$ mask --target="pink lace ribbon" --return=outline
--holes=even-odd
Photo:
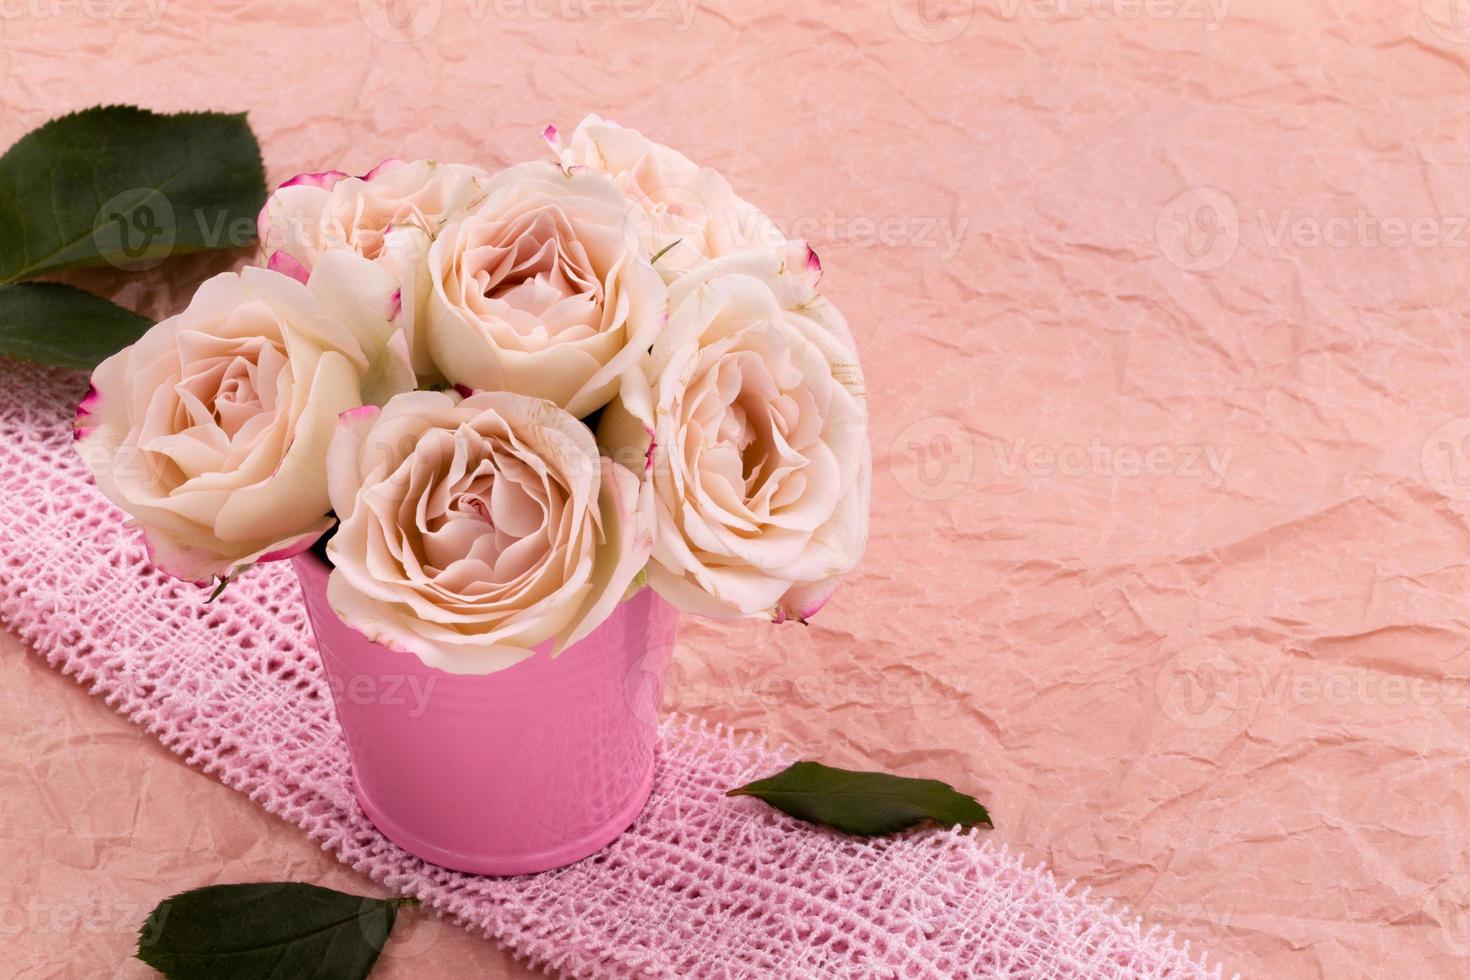
[[[293,574],[284,563],[255,570],[206,607],[199,592],[149,569],[139,536],[95,489],[71,446],[70,421],[86,382],[74,374],[0,361],[0,617],[36,651],[192,763],[300,827],[345,863],[497,940],[533,966],[571,977],[628,976],[682,978],[766,977],[1037,978],[1219,978],[1205,957],[1055,881],[1050,874],[970,835],[934,830],[875,840],[851,838],[790,820],[752,799],[726,799],[723,790],[792,761],[755,736],[730,734],[685,717],[665,721],[654,796],[634,827],[601,853],[562,871],[511,879],[480,878],[427,865],[384,839],[362,815],[351,793],[346,750],[335,723]]]

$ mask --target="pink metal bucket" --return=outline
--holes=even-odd
[[[458,675],[428,667],[415,656],[377,645],[343,623],[327,604],[326,589],[329,567],[309,551],[293,560],[352,762],[355,793],[365,813],[383,834],[410,853],[443,867],[479,874],[511,875],[543,871],[572,863],[604,847],[631,825],[648,799],[652,787],[657,714],[663,674],[674,641],[677,613],[647,588],[619,606],[592,634],[552,659],[549,642],[516,666],[487,675]]]

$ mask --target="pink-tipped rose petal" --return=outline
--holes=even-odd
[[[406,165],[406,161],[399,158],[388,158],[379,163],[379,164],[360,177],[361,180],[369,182],[380,176],[397,168]]]
[[[805,624],[819,612],[831,599],[839,587],[842,576],[836,576],[823,580],[794,587],[783,596],[779,604],[777,613],[772,622],[780,623],[792,619]]]
[[[283,251],[277,251],[272,254],[267,264],[269,270],[291,277],[304,285],[308,283],[310,272],[300,261]]]
[[[336,170],[331,170],[323,172],[299,174],[278,185],[282,188],[303,185],[314,186],[329,189],[342,179],[346,179],[349,175],[342,171]]]
[[[91,427],[85,424],[90,418],[94,407],[100,399],[100,395],[94,384],[89,384],[88,392],[78,404],[74,420],[74,439],[82,439],[91,431]]]

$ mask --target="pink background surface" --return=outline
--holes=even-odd
[[[0,144],[65,110],[117,100],[163,109],[249,109],[273,181],[334,165],[358,173],[389,154],[503,164],[540,155],[539,128],[602,111],[725,171],[736,187],[822,253],[828,294],[852,319],[869,377],[875,458],[873,541],[862,571],[809,628],[687,625],[670,704],[794,743],[816,759],[946,778],[989,803],[1000,839],[1194,941],[1249,977],[1458,977],[1470,972],[1470,534],[1470,400],[1464,294],[1470,251],[1470,138],[1464,124],[1470,30],[1455,27],[1448,0],[1374,4],[1370,14],[1320,2],[1170,0],[1051,3],[997,0],[874,3],[699,3],[686,23],[674,2],[420,3],[420,40],[396,44],[373,6],[168,2],[160,17],[93,16],[36,0],[0,23]],[[0,664],[0,909],[9,962],[52,976],[146,975],[125,959],[141,916],[166,893],[210,882],[289,877],[371,891],[291,828],[184,764],[7,641]],[[517,975],[520,968],[488,943],[430,919],[407,932],[385,975]],[[121,274],[83,280],[157,314],[177,307],[218,258],[180,262],[124,289]]]

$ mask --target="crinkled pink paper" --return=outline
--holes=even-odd
[[[683,716],[664,723],[654,796],[632,829],[599,854],[563,870],[515,879],[474,877],[431,866],[398,849],[371,826],[352,797],[346,749],[333,718],[294,578],[284,563],[259,569],[208,606],[198,591],[149,569],[137,533],[123,528],[124,516],[97,493],[71,444],[70,415],[82,388],[76,375],[5,363],[0,366],[0,610],[6,623],[55,666],[89,687],[188,761],[298,825],[342,860],[390,887],[485,932],[534,966],[572,977],[630,976],[671,978],[868,976],[909,978],[1024,977],[1088,980],[1219,977],[1198,954],[1058,884],[1050,874],[968,834],[938,830],[867,841],[805,826],[749,799],[729,800],[722,791],[775,770],[794,758],[749,734],[739,736]]]
[[[7,4],[0,32],[0,145],[60,113],[102,102],[249,112],[272,182],[333,166],[358,174],[393,154],[502,166],[546,152],[538,133],[598,111],[723,171],[740,192],[820,251],[826,291],[853,323],[871,397],[874,462],[872,539],[863,566],[808,629],[688,623],[670,688],[676,707],[774,737],[834,764],[937,776],[980,795],[998,821],[988,835],[1193,940],[1248,976],[1287,980],[1459,980],[1470,972],[1470,390],[1470,125],[1470,29],[1456,0],[1065,0],[642,0],[616,8],[599,0],[417,0],[393,11],[439,17],[408,44],[383,37],[383,1],[169,0],[155,24],[139,2]],[[0,756],[0,857],[11,878],[0,916],[34,892],[58,912],[102,897],[143,912],[163,889],[292,871],[350,889],[366,886],[307,850],[293,829],[189,774],[18,656],[6,658]],[[113,933],[6,931],[7,949],[53,973],[106,976],[126,954],[132,920],[117,913]],[[245,253],[175,259],[146,274],[87,274],[81,284],[157,318],[182,308],[202,275],[247,259]],[[383,967],[409,975],[525,976],[496,951],[446,926],[428,949]]]

